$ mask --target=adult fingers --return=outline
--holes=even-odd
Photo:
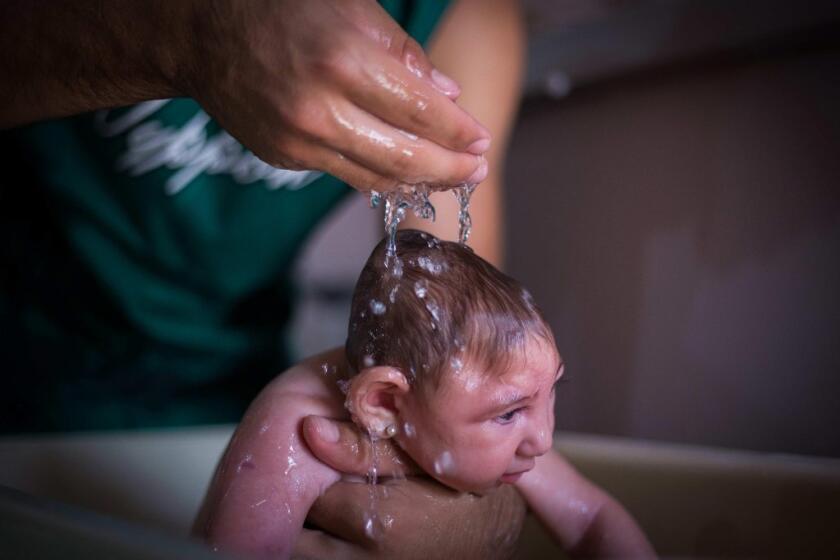
[[[420,472],[411,460],[389,440],[378,440],[372,443],[369,437],[361,433],[354,423],[334,420],[318,416],[307,416],[303,422],[303,435],[312,453],[321,461],[342,473],[363,476],[369,473],[374,463],[375,455],[378,476],[400,476]]]
[[[366,193],[372,190],[380,192],[390,191],[408,182],[379,174],[351,158],[346,156],[331,148],[321,145],[314,139],[304,139],[298,138],[287,144],[285,151],[289,156],[284,159],[277,159],[275,164],[285,169],[299,170],[308,169],[314,169],[328,173],[340,179],[360,191]],[[442,187],[436,183],[430,186],[435,186]],[[482,174],[486,170],[480,170]]]
[[[478,183],[487,176],[487,165],[484,157],[450,150],[430,141],[399,130],[352,104],[342,101],[333,101],[329,107],[329,117],[333,122],[328,136],[320,138],[326,145],[379,175],[392,178],[403,183],[414,184],[423,182],[444,186],[453,186],[464,182]]]
[[[363,166],[351,159],[331,149],[315,145],[311,146],[313,167],[333,175],[358,190],[365,193],[372,190],[382,192],[393,190],[399,185],[400,181],[380,175]]]
[[[394,59],[398,61],[419,78],[426,80],[429,84],[441,93],[451,99],[457,99],[461,92],[460,86],[456,81],[437,70],[429,60],[419,43],[407,34],[400,26],[381,6],[374,2],[366,4],[362,3],[351,4],[348,9],[357,11],[354,19],[359,30],[370,39],[385,49]]]
[[[337,68],[334,76],[350,100],[372,115],[401,129],[455,151],[471,153],[475,155],[486,153],[490,144],[490,133],[476,119],[429,83],[412,72],[402,63],[374,48],[367,48],[370,44],[359,47],[360,51],[354,56],[347,56],[342,59],[343,68]]]

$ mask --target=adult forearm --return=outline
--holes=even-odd
[[[403,480],[394,480],[378,488],[376,514],[380,520],[388,520],[386,527],[378,538],[372,540],[365,530],[371,491],[368,485],[350,482],[340,482],[330,487],[315,503],[308,516],[308,521],[328,533],[331,539],[354,547],[360,557],[377,558],[399,558],[403,560],[425,560],[431,558],[445,558],[493,560],[511,557],[524,521],[525,505],[520,495],[511,486],[504,486],[482,497],[455,492],[430,479],[410,477]],[[300,539],[296,549],[298,557],[316,557],[328,542],[323,536],[309,532]],[[335,558],[341,555],[325,555],[321,557]]]
[[[0,4],[0,106],[0,127],[10,127],[49,118],[71,115],[101,108],[125,105],[145,100],[183,95],[182,70],[189,65],[192,37],[190,30],[193,3],[189,0],[38,0],[6,0]]]

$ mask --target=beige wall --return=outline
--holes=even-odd
[[[694,66],[591,86],[559,101],[526,104],[515,134],[508,165],[508,270],[532,290],[551,321],[567,363],[568,381],[558,393],[559,428],[766,450],[840,456],[840,91],[840,50],[822,50],[775,54],[762,59]]]

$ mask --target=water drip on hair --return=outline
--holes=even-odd
[[[425,298],[428,291],[428,286],[425,280],[420,279],[416,281],[414,285],[414,291],[416,296],[420,299]]]
[[[470,201],[477,184],[465,183],[451,190],[459,204],[459,243],[466,246],[472,227],[472,223],[469,211]]]
[[[385,202],[384,223],[387,240],[385,260],[385,268],[390,268],[391,262],[396,259],[398,266],[394,266],[392,271],[395,276],[400,277],[402,270],[401,264],[396,257],[396,236],[399,224],[404,218],[407,210],[411,210],[419,218],[435,221],[436,214],[434,206],[430,202],[429,197],[432,191],[428,185],[423,184],[411,185],[404,184],[391,191],[381,193],[370,191],[371,208],[376,208],[384,198]]]
[[[382,302],[375,299],[371,299],[369,304],[371,309],[372,313],[377,316],[382,315],[387,311],[387,306]]]

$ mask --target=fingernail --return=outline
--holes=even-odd
[[[328,419],[320,417],[311,417],[310,420],[314,425],[315,429],[322,440],[329,443],[335,443],[339,441],[340,434],[338,429],[333,422]]]
[[[467,147],[466,151],[472,154],[479,155],[483,154],[487,152],[490,146],[491,141],[490,138],[482,138],[474,142]]]
[[[476,170],[472,174],[465,182],[468,183],[475,184],[479,183],[485,179],[488,173],[488,167],[487,160],[483,157],[481,157],[481,162]]]
[[[430,74],[433,82],[438,89],[443,93],[447,95],[453,95],[460,92],[460,87],[455,81],[439,71],[433,68]]]

